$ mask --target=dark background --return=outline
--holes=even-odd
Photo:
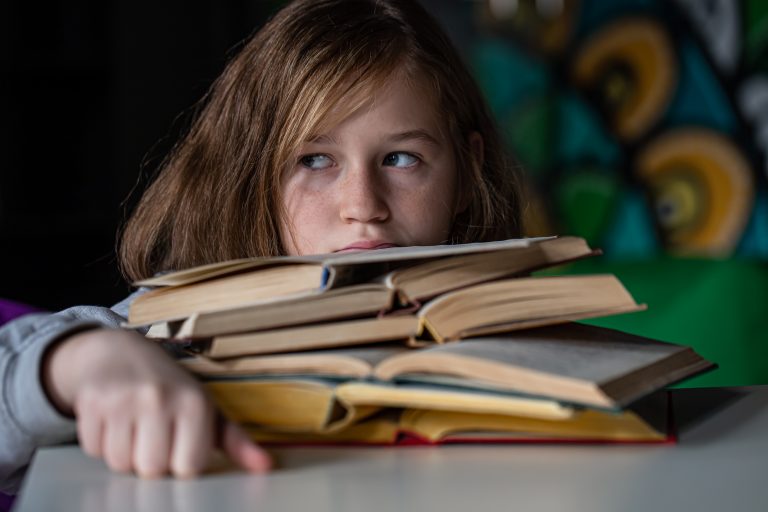
[[[120,277],[115,256],[116,231],[160,161],[185,125],[185,114],[223,68],[230,51],[273,11],[278,2],[263,1],[199,2],[166,1],[162,2],[123,1],[111,2],[58,1],[41,4],[19,0],[3,0],[0,13],[0,296],[54,310],[77,304],[109,304],[125,296],[129,289]]]
[[[118,230],[160,162],[189,121],[189,112],[243,41],[285,2],[281,0],[245,0],[204,2],[121,0],[109,2],[61,0],[41,4],[20,0],[2,0],[0,10],[0,297],[55,310],[78,304],[110,305],[127,295],[129,288],[119,274],[115,253]],[[453,1],[445,5],[437,0],[422,3],[446,20],[455,35],[466,27],[460,16],[444,15],[467,3]]]
[[[77,0],[36,3],[23,0],[0,0],[0,297],[55,310],[78,304],[108,305],[124,297],[130,289],[118,273],[115,255],[116,232],[161,160],[185,126],[187,112],[203,94],[241,42],[281,5],[283,0],[183,1],[120,0],[101,2]],[[716,69],[700,34],[726,32],[712,29],[709,22],[730,20],[709,8],[731,6],[709,2],[673,4],[660,0],[583,0],[571,22],[573,31],[560,52],[545,57],[531,50],[529,42],[544,32],[536,16],[490,23],[472,15],[485,4],[479,0],[421,0],[428,10],[439,18],[473,67],[501,123],[523,138],[509,140],[512,151],[520,150],[527,177],[541,180],[539,202],[534,196],[532,212],[574,223],[541,231],[586,236],[592,244],[618,257],[589,260],[567,271],[616,274],[639,301],[651,305],[648,313],[610,317],[601,325],[694,347],[704,356],[720,364],[721,370],[696,380],[696,385],[744,385],[768,383],[768,346],[757,333],[764,332],[767,282],[765,213],[766,195],[763,160],[753,161],[758,202],[751,206],[753,229],[742,229],[740,246],[694,259],[670,257],[662,243],[639,245],[632,229],[647,226],[655,234],[659,224],[643,190],[625,163],[631,161],[635,145],[625,145],[613,132],[600,97],[579,96],[580,88],[566,78],[581,43],[623,17],[646,16],[650,4],[655,22],[670,38],[677,53],[682,40],[698,55],[699,70],[708,73],[720,95],[703,95],[698,78],[677,81],[675,94],[687,101],[688,111],[671,101],[651,127],[653,136],[675,126],[704,126],[728,138],[746,155],[752,155],[765,121],[737,137],[716,122],[699,122],[720,115],[741,118],[737,99],[740,85],[748,79],[764,80],[768,73],[768,10],[759,2],[736,3],[743,47],[742,68],[733,76]],[[578,130],[562,131],[538,128],[529,113],[546,111],[544,118],[560,119],[553,98],[577,98],[581,114],[602,123],[591,133],[617,156],[595,170],[618,183],[617,196],[597,196],[616,201],[596,217],[584,205],[601,204],[588,186],[579,196],[579,182],[556,181],[582,169],[589,179],[595,143]],[[684,4],[696,10],[705,23],[672,24],[667,18]],[[571,210],[557,210],[552,191],[565,191]],[[553,158],[540,169],[522,157],[538,154]],[[633,216],[615,215],[617,206],[635,205]],[[636,251],[635,260],[616,248],[618,241]],[[761,105],[745,115],[750,119],[766,116]],[[614,220],[630,220],[629,229],[617,229]],[[543,90],[534,79],[544,69]],[[578,220],[587,220],[587,232],[579,230]],[[706,208],[706,188],[698,199]],[[592,232],[589,222],[603,222]]]

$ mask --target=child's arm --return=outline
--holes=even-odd
[[[40,381],[40,366],[46,349],[59,338],[109,321],[120,322],[120,317],[106,308],[75,308],[55,314],[29,314],[7,323],[0,328],[0,420],[0,491],[13,494],[17,491],[27,466],[37,447],[69,441],[75,438],[75,423],[69,418],[62,416],[50,403]],[[95,310],[92,316],[86,310]]]
[[[64,340],[98,327],[118,327],[124,318],[133,296],[111,309],[102,307],[82,306],[73,308],[54,314],[30,314],[10,322],[0,328],[0,425],[0,492],[13,493],[17,492],[22,478],[37,447],[70,441],[76,439],[77,425],[73,418],[62,414],[51,404],[51,397],[60,391],[44,389],[41,370],[44,362],[48,365],[54,361],[54,354],[70,352],[63,349],[73,340]],[[116,345],[112,353],[116,359],[121,355]],[[165,362],[170,360],[163,352],[162,357]],[[91,358],[87,357],[79,365]]]
[[[93,457],[103,457],[109,467],[116,471],[134,471],[143,476],[152,477],[170,473],[176,476],[192,476],[204,470],[211,452],[217,444],[237,463],[250,471],[266,471],[269,467],[269,457],[235,425],[225,421],[220,426],[220,441],[216,439],[216,411],[202,386],[159,348],[134,332],[112,329],[95,329],[76,334],[52,348],[43,362],[42,371],[43,384],[57,408],[64,413],[76,415],[78,436],[83,450]]]

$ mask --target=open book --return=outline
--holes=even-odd
[[[643,310],[613,275],[595,275],[590,276],[537,277],[505,279],[474,285],[441,295],[414,312],[398,311],[382,318],[350,319],[386,311],[392,305],[392,290],[386,286],[373,284],[355,285],[310,296],[282,300],[218,312],[194,314],[159,336],[183,339],[215,337],[207,352],[210,357],[231,357],[240,355],[369,343],[390,340],[433,341],[439,342],[599,316]],[[319,323],[337,319],[346,319],[333,323]]]
[[[495,337],[484,337],[415,350],[388,345],[242,358],[218,361],[199,356],[182,360],[183,365],[202,378],[219,406],[230,418],[265,432],[337,433],[360,424],[387,409],[442,411],[458,422],[461,415],[497,415],[557,422],[581,417],[583,409],[594,410],[590,415],[606,419],[621,417],[628,405],[672,383],[710,369],[713,365],[688,348],[602,328],[576,324],[565,324]]]
[[[475,443],[520,443],[543,442],[570,443],[669,443],[675,440],[669,397],[666,392],[659,392],[620,412],[609,412],[591,409],[577,409],[565,418],[546,418],[500,412],[480,413],[433,409],[406,408],[386,409],[374,412],[364,418],[345,427],[323,432],[298,432],[269,428],[251,423],[244,426],[255,442],[270,444],[368,444],[393,445]]]
[[[453,245],[393,248],[375,251],[300,257],[257,258],[218,263],[175,272],[135,283],[139,285],[159,287],[140,296],[131,304],[128,318],[130,325],[146,325],[162,321],[178,320],[196,313],[214,312],[286,298],[309,297],[330,290],[376,280],[383,286],[393,291],[395,300],[402,304],[421,301],[451,290],[508,276],[521,274],[595,254],[583,239],[575,237],[517,239],[495,242]]]

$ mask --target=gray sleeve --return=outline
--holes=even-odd
[[[118,327],[124,322],[130,302],[145,290],[139,290],[112,308],[89,306],[78,306],[53,314],[28,314],[0,327],[0,491],[13,494],[17,491],[22,477],[37,447],[74,440],[77,432],[74,420],[59,413],[50,402],[40,379],[40,366],[46,350],[57,340],[80,331],[97,327]]]

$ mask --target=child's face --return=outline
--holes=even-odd
[[[406,82],[395,78],[388,87],[378,93],[372,105],[362,109],[318,137],[302,146],[297,154],[294,167],[285,176],[283,194],[286,219],[281,226],[281,235],[288,254],[295,255],[376,249],[395,246],[432,245],[446,242],[456,213],[458,179],[452,144],[441,135],[440,119],[433,104],[420,88],[409,87]]]

